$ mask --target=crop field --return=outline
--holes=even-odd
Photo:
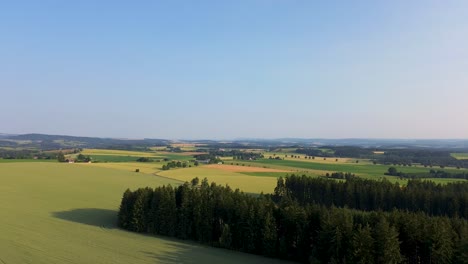
[[[276,160],[263,159],[255,161],[245,161],[245,163],[273,165],[287,167],[307,169],[311,169],[328,171],[345,172],[351,172],[360,175],[377,176],[381,176],[387,171],[390,166],[386,165],[363,164],[359,163],[336,164],[330,163],[323,163],[302,161],[284,160]],[[415,172],[423,172],[427,173],[431,168],[417,167],[396,166],[399,171],[410,173]],[[457,172],[462,171],[452,168],[445,168],[444,171],[451,172]]]
[[[116,215],[122,194],[125,189],[166,184],[178,185],[178,181],[141,173],[136,173],[118,169],[90,166],[86,164],[67,164],[36,162],[13,162],[0,164],[0,235],[0,263],[141,263],[285,263],[275,260],[226,250],[207,247],[198,244],[165,238],[144,235],[123,231],[116,228]]]
[[[76,163],[76,165],[83,166],[87,166],[113,169],[122,170],[128,172],[135,172],[136,169],[139,169],[139,173],[154,174],[154,173],[159,171],[164,163],[162,162],[158,163],[148,162],[109,162],[107,163]]]
[[[253,176],[231,171],[212,168],[208,168],[205,166],[199,166],[201,167],[196,167],[163,171],[156,173],[158,175],[183,182],[192,180],[193,178],[197,177],[201,180],[206,177],[209,182],[215,182],[222,185],[228,185],[233,189],[238,188],[244,192],[251,193],[272,193],[276,185],[278,172],[269,172],[274,175],[273,177],[257,176]],[[284,171],[283,176],[288,174]],[[265,175],[269,173],[264,172]]]
[[[457,159],[461,159],[459,160],[464,159],[468,159],[468,153],[452,153],[452,156],[456,158]]]
[[[86,155],[110,155],[123,156],[144,157],[156,157],[155,153],[150,152],[136,151],[117,150],[97,149],[82,149],[84,150],[80,153]]]
[[[215,169],[224,170],[222,171],[241,172],[287,172],[287,170],[283,170],[266,168],[261,167],[243,166],[230,165],[222,164],[211,164],[209,165],[205,165],[204,168]]]
[[[80,153],[87,156],[88,155],[92,157],[94,161],[109,162],[128,162],[135,161],[140,157],[144,157],[151,158],[155,160],[167,158],[171,160],[176,160],[183,161],[194,160],[193,155],[198,154],[193,152],[186,152],[178,153],[163,151],[156,151],[154,150],[150,152],[138,151],[112,150],[92,149],[85,149]]]

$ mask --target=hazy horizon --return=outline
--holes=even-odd
[[[23,1],[0,4],[0,60],[0,94],[3,100],[0,105],[0,133],[22,134],[31,133],[96,137],[186,139],[284,138],[365,139],[468,139],[467,105],[468,91],[468,1],[395,1],[387,2],[359,1],[355,2],[255,1],[220,2],[214,1],[180,2],[142,2],[138,4],[113,1],[87,1],[71,2],[49,1]]]

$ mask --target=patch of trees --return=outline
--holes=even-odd
[[[16,150],[0,149],[0,158],[5,159],[55,159],[56,157],[56,153],[52,153],[44,152],[37,150]]]
[[[304,154],[308,156],[325,157],[337,157],[360,158],[372,158],[374,154],[372,149],[358,147],[350,146],[328,146],[330,147],[316,148],[298,148],[295,152],[300,154]],[[331,151],[324,151],[324,149],[330,149]]]
[[[64,152],[59,152],[57,155],[57,161],[60,162],[65,162],[67,161],[64,154],[62,153]]]
[[[367,211],[379,210],[386,211],[390,211],[396,209],[406,210],[416,212],[421,211],[429,215],[437,215],[468,218],[468,182],[449,183],[445,185],[437,184],[431,181],[409,180],[406,186],[402,186],[397,183],[392,183],[385,179],[379,181],[350,177],[345,181],[336,181],[323,178],[313,178],[305,176],[301,176],[291,175],[285,179],[279,178],[277,186],[275,190],[275,197],[289,196],[296,200],[302,205],[317,203],[329,207],[333,206],[346,207]]]
[[[269,156],[268,160],[269,159],[282,160],[282,158],[278,156],[272,157],[274,156]]]
[[[466,263],[468,247],[468,224],[466,219],[430,216],[422,212],[411,212],[396,210],[388,212],[377,211],[367,212],[312,203],[302,204],[291,195],[295,190],[284,189],[280,182],[277,191],[275,199],[267,195],[253,196],[212,183],[210,186],[205,178],[199,187],[196,180],[173,189],[170,185],[156,188],[142,188],[135,191],[126,190],[123,196],[118,215],[118,223],[119,227],[135,232],[169,236],[197,241],[204,244],[256,254],[309,263]]]
[[[89,155],[87,156],[84,155],[80,153],[80,154],[77,155],[75,162],[90,162],[92,160],[90,156]]]
[[[435,170],[431,169],[428,173],[406,173],[399,171],[394,167],[391,167],[387,170],[389,171],[385,173],[385,175],[396,176],[403,178],[414,179],[435,178],[440,178],[459,179],[463,179],[468,180],[468,173],[464,172],[456,173],[451,173],[441,170]]]
[[[216,164],[223,161],[217,156],[212,154],[198,154],[200,155],[196,155],[193,157],[197,160],[195,161],[207,161],[207,163],[212,164]]]
[[[326,157],[330,157],[332,156],[330,153],[324,152],[320,149],[316,148],[297,148],[295,152],[299,154],[304,154],[308,156]]]
[[[141,157],[136,160],[138,162],[150,162],[154,161],[150,158],[146,157]]]
[[[167,150],[171,152],[180,153],[184,151],[179,147],[175,147],[169,146],[168,145]]]
[[[338,172],[335,172],[331,173],[327,173],[326,172],[325,177],[335,179],[348,179],[356,177],[355,174],[349,173]]]
[[[265,157],[260,153],[249,152],[237,150],[229,150],[225,151],[221,150],[210,150],[208,154],[203,154],[194,156],[197,158],[198,159],[202,159],[197,157],[201,156],[202,157],[209,157],[207,158],[214,157],[234,157],[234,159],[241,160],[254,160],[259,159]]]
[[[368,158],[374,156],[373,149],[365,148],[350,146],[340,146],[338,147],[332,147],[330,148],[334,151],[334,155],[337,157],[362,158]]]
[[[459,160],[451,156],[451,152],[447,150],[419,149],[399,149],[397,150],[385,150],[384,154],[375,156],[375,160],[380,164],[395,165],[411,165],[417,163],[429,167],[438,166],[443,168],[449,166],[463,168],[468,168],[468,160]]]
[[[171,161],[166,164],[162,166],[162,170],[168,170],[172,168],[185,168],[189,166],[187,163],[188,162],[175,161]]]

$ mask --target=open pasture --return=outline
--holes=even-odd
[[[460,160],[464,159],[468,159],[468,153],[452,153],[452,156],[456,158],[456,159],[460,159]]]
[[[0,263],[104,263],[130,263],[139,264],[174,263],[282,263],[280,261],[237,252],[207,247],[198,244],[160,237],[149,236],[124,231],[116,228],[116,216],[122,195],[126,189],[167,184],[178,185],[179,181],[141,173],[137,173],[116,169],[90,166],[86,164],[34,163],[24,162],[20,163],[0,163],[0,178],[2,182],[0,186]]]

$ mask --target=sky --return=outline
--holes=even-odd
[[[0,2],[0,133],[38,133],[127,138],[207,139],[258,138],[468,138],[468,1],[406,1],[300,1],[296,0],[202,1],[18,1]]]

